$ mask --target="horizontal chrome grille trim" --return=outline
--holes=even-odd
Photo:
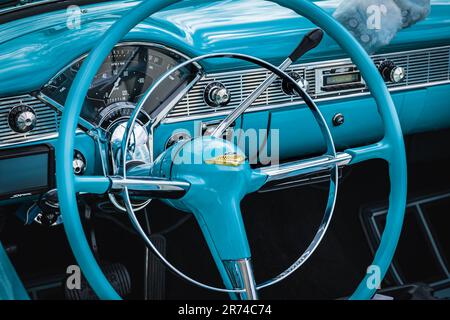
[[[0,147],[10,146],[47,139],[51,139],[57,137],[61,116],[53,108],[34,97],[28,94],[15,96],[12,97],[0,98]],[[9,113],[12,108],[21,104],[25,104],[33,108],[37,116],[36,127],[29,132],[24,134],[15,132],[9,127],[8,118]]]
[[[207,74],[195,84],[191,91],[178,103],[165,120],[166,123],[200,119],[211,117],[227,115],[268,76],[269,72],[263,69],[250,69],[246,70]],[[406,71],[406,78],[400,83],[387,83],[390,92],[413,89],[450,83],[450,46],[440,47],[391,53],[371,56],[374,62],[379,63],[385,60],[390,60],[400,66],[404,67]],[[315,73],[316,69],[325,67],[352,64],[350,59],[341,59],[323,62],[317,62],[293,65],[287,71],[296,71],[306,78],[309,83],[308,93],[317,101],[324,101],[362,96],[370,94],[366,88],[354,89],[330,93],[316,93],[315,82]],[[298,97],[285,96],[281,88],[281,81],[277,80],[254,102],[247,112],[258,111],[297,105],[305,103]],[[231,93],[232,101],[225,107],[213,109],[204,102],[203,95],[204,88],[212,81],[218,81],[227,86]]]

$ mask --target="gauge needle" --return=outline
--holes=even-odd
[[[117,75],[114,77],[112,78],[119,77],[122,73],[130,64],[135,57],[139,50],[137,47],[132,53],[130,57],[129,56],[123,65],[123,66],[118,69]],[[101,91],[104,90],[105,86],[108,86],[108,83],[104,85],[100,88]]]
[[[118,77],[115,82],[113,87],[110,92],[108,96],[108,98],[110,98],[113,92],[118,89],[120,81],[121,81],[121,77]]]

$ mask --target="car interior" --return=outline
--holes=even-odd
[[[110,299],[147,300],[366,300],[450,300],[450,218],[444,215],[450,208],[450,22],[450,0],[9,0],[0,2],[0,300],[87,300]]]

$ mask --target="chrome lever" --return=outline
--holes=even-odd
[[[336,157],[325,155],[304,160],[300,160],[278,165],[274,165],[272,166],[259,168],[257,171],[263,174],[267,175],[266,183],[279,180],[287,179],[331,169],[335,166],[344,166],[351,162],[352,158],[350,154],[344,152],[336,153]]]
[[[240,115],[244,113],[253,102],[278,78],[273,72],[269,77],[260,84],[250,95],[245,98],[243,102],[228,115],[214,130],[211,135],[217,138],[222,137],[225,131]],[[321,41],[323,37],[323,31],[320,29],[315,29],[305,35],[301,42],[289,56],[278,67],[279,70],[284,71],[294,62],[306,53],[317,46]]]
[[[190,188],[190,184],[186,182],[144,177],[129,177],[125,178],[119,177],[111,177],[111,186],[110,188],[112,192],[120,192],[126,188],[133,197],[153,198],[178,199],[184,196]]]

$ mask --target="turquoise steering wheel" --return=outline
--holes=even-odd
[[[72,162],[74,150],[74,139],[78,121],[87,91],[97,71],[114,46],[134,27],[145,18],[181,0],[145,0],[113,25],[104,35],[83,63],[69,91],[63,114],[57,151],[56,173],[60,206],[66,234],[77,261],[89,283],[101,299],[121,299],[106,278],[94,257],[84,234],[77,206],[76,192],[86,192],[103,194],[120,185],[128,198],[128,189],[140,181],[146,185],[146,180],[142,176],[144,171],[152,177],[168,178],[166,186],[175,186],[186,192],[177,200],[166,200],[170,205],[193,213],[199,223],[210,248],[224,265],[232,261],[243,261],[251,257],[240,211],[240,202],[245,195],[262,187],[270,177],[270,172],[252,170],[239,149],[230,143],[218,138],[197,139],[177,144],[160,155],[151,168],[134,174],[140,175],[141,180],[124,179],[117,181],[110,177],[78,177],[73,174]],[[385,84],[373,62],[364,50],[345,28],[324,11],[309,1],[299,0],[273,0],[307,18],[325,31],[347,52],[359,69],[378,106],[378,110],[384,124],[384,138],[373,145],[344,150],[349,157],[348,165],[371,159],[383,159],[388,162],[391,187],[386,225],[372,265],[379,268],[380,279],[384,278],[395,252],[403,222],[407,192],[407,181],[406,158],[401,128],[394,104]],[[378,289],[369,283],[371,275],[367,274],[351,297],[353,299],[370,299]],[[183,162],[183,159],[191,159],[201,157],[200,162]],[[238,264],[232,264],[231,268],[243,267]],[[241,281],[246,282],[253,280],[245,277]],[[238,288],[245,283],[232,286]],[[339,161],[332,159],[334,165]],[[212,208],[217,209],[211,214]]]

